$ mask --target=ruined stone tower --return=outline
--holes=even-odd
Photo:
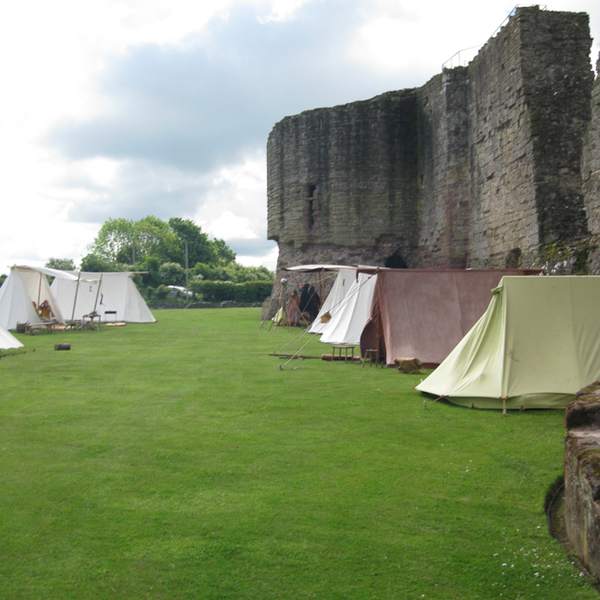
[[[512,267],[544,264],[561,265],[572,271],[585,266],[597,226],[590,221],[589,209],[594,203],[584,198],[581,172],[584,137],[592,122],[597,133],[600,117],[592,121],[590,101],[593,79],[589,55],[591,42],[586,13],[552,12],[526,6],[516,12],[467,67],[444,70],[420,88],[389,92],[373,99],[330,108],[313,110],[282,120],[274,126],[267,143],[268,181],[268,238],[279,242],[279,267],[318,262],[418,268]],[[598,150],[589,149],[588,188],[599,187],[593,174]]]

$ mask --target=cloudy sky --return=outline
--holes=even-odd
[[[42,265],[50,258],[72,258],[78,265],[105,219],[122,217],[136,220],[146,216],[191,218],[211,236],[225,239],[244,264],[275,266],[277,245],[266,240],[266,142],[270,130],[281,118],[309,109],[366,99],[386,91],[419,86],[441,71],[441,65],[458,51],[482,45],[495,31],[514,7],[513,1],[482,0],[273,0],[269,1],[201,0],[23,0],[4,6],[0,30],[2,89],[0,102],[0,185],[3,231],[0,237],[0,274],[14,264]],[[590,15],[594,66],[600,49],[600,3],[596,0],[559,0],[546,5],[549,10],[585,11]]]

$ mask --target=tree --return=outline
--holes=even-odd
[[[104,258],[98,255],[92,253],[87,255],[82,259],[81,264],[81,271],[90,272],[110,272],[115,271],[114,264],[110,262]]]
[[[185,243],[187,240],[188,250],[188,265],[194,265],[199,262],[202,263],[213,263],[218,259],[213,245],[209,240],[207,235],[200,230],[202,229],[189,219],[184,220],[180,218],[171,218],[168,223],[171,230],[175,232],[179,239],[185,262]],[[184,261],[182,266],[186,266]]]
[[[148,256],[155,256],[162,262],[183,262],[184,255],[176,233],[170,229],[167,223],[153,216],[149,215],[138,221],[133,221],[123,218],[107,220],[102,226],[91,247],[92,253],[105,261],[121,264],[134,264],[142,261]]]
[[[123,252],[130,252],[134,245],[135,240],[134,225],[133,221],[122,218],[116,219],[108,219],[102,226],[90,249],[92,250],[92,254],[107,262],[117,262],[117,256],[123,256]]]
[[[223,260],[227,264],[234,262],[236,258],[236,254],[227,246],[224,240],[215,238],[212,242],[216,255],[218,260]]]
[[[171,229],[167,223],[153,216],[147,216],[142,219],[134,223],[134,236],[136,247],[136,261],[150,255],[158,257],[161,262],[176,262],[183,265],[184,259],[184,252],[181,246],[180,241],[176,233]]]
[[[72,259],[68,259],[50,258],[44,267],[66,271],[75,271],[76,269],[75,263]]]
[[[157,286],[164,281],[160,274],[160,266],[166,263],[175,263],[185,268],[185,246],[187,241],[188,253],[188,265],[204,264],[211,270],[216,270],[215,279],[227,280],[233,275],[223,270],[229,266],[235,266],[235,254],[222,239],[212,240],[190,219],[172,218],[165,222],[151,214],[137,221],[120,218],[107,220],[102,226],[96,238],[90,247],[91,253],[83,259],[82,264],[88,271],[116,271],[124,269],[150,271],[142,277],[146,286]],[[202,275],[207,278],[203,270]]]
[[[166,285],[172,285],[181,286],[185,284],[185,269],[180,264],[172,262],[162,263],[160,270],[160,275],[162,282]]]
[[[142,280],[145,286],[151,286],[155,288],[160,285],[161,281],[160,274],[161,263],[157,256],[147,256],[142,263],[139,264],[139,270],[146,273],[142,273]]]

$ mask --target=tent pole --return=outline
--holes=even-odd
[[[101,273],[100,278],[98,285],[98,288],[96,296],[95,301],[93,312],[96,313],[97,304],[101,286],[103,274],[102,275]]]
[[[76,287],[73,304],[72,314],[71,319],[71,324],[74,320],[74,316],[76,303],[78,292],[79,285],[80,281],[81,271],[79,271],[78,276]]]
[[[325,276],[324,274],[325,272],[323,268],[321,269],[320,288],[320,292],[321,292],[320,296],[321,304],[324,300],[324,280]]]
[[[41,280],[42,274],[40,271],[39,275],[38,286],[38,294],[37,305],[39,308],[40,303],[41,293]]]

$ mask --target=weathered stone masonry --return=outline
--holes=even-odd
[[[369,100],[331,108],[308,111],[277,123],[268,138],[268,237],[279,242],[279,267],[315,262],[441,268],[529,266],[544,264],[570,272],[581,269],[589,255],[590,271],[598,272],[600,261],[594,252],[595,237],[600,231],[600,85],[596,83],[592,97],[593,76],[589,56],[591,41],[586,13],[551,12],[531,7],[519,8],[497,35],[488,41],[469,66],[443,71],[420,88],[390,92]]]

